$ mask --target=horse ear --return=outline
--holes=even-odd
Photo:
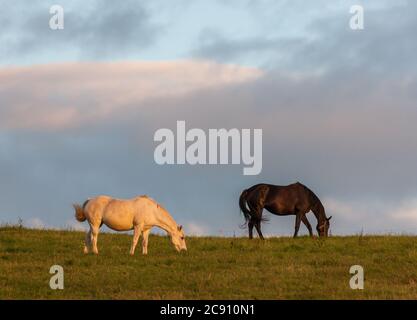
[[[327,217],[327,221],[329,221],[332,217],[331,215],[328,219]]]

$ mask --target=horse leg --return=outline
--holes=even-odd
[[[84,253],[87,254],[88,254],[90,249],[91,249],[91,239],[92,235],[91,226],[90,229],[86,234],[85,240]]]
[[[252,239],[253,237],[253,227],[255,226],[256,229],[260,238],[263,239],[263,235],[262,235],[260,227],[260,223],[262,219],[262,212],[263,208],[259,205],[254,205],[250,203],[248,203],[249,208],[252,213],[250,221],[248,222],[249,232],[249,238]]]
[[[134,229],[134,233],[131,247],[130,251],[130,255],[134,255],[134,252],[138,241],[140,236],[140,231],[139,226],[135,226]]]
[[[253,230],[254,224],[251,219],[248,223],[249,237],[249,239],[253,239]]]
[[[263,240],[264,240],[263,233],[262,235],[261,228],[261,220],[259,220],[255,223],[255,227],[258,233],[259,237]]]
[[[260,238],[260,239],[264,240],[263,233],[262,235],[261,228],[262,214],[265,204],[266,199],[268,192],[269,189],[266,187],[264,187],[259,190],[259,195],[257,203],[253,206],[253,211],[255,215],[255,227]]]
[[[147,255],[148,239],[150,231],[150,229],[143,231],[142,249],[142,253],[145,255]]]
[[[254,224],[258,234],[261,239],[264,240],[264,238],[261,231],[262,212],[263,211],[264,195],[261,200],[261,203],[257,203],[259,204],[254,208],[255,217],[254,220]]]
[[[309,232],[311,238],[312,236],[313,238],[313,233],[312,228],[305,214],[303,215],[302,215],[301,219],[304,224],[307,228]]]
[[[91,226],[92,238],[92,250],[94,254],[98,254],[97,242],[98,238],[99,228],[101,227],[97,226]]]
[[[295,227],[295,231],[293,236],[294,238],[297,237],[300,226],[301,220],[302,213],[301,215],[298,211],[296,215]]]

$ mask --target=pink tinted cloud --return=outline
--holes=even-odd
[[[0,111],[0,124],[4,127],[10,129],[30,129],[53,130],[75,126],[86,121],[93,121],[108,117],[114,114],[124,112],[124,107],[134,105],[143,108],[144,102],[150,99],[183,96],[202,89],[222,87],[254,80],[260,77],[262,73],[259,69],[234,65],[227,65],[204,61],[168,61],[166,62],[124,62],[102,63],[72,63],[43,65],[24,67],[13,67],[0,69],[0,95],[3,101]]]

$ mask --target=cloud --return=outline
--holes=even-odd
[[[187,222],[187,223],[184,228],[186,234],[190,236],[206,236],[210,234],[206,226],[203,225],[199,223],[191,222]]]
[[[365,29],[361,31],[354,31],[349,28],[350,6],[358,3],[354,1],[341,2],[321,1],[308,3],[296,1],[289,2],[261,1],[247,4],[254,20],[258,22],[257,26],[262,32],[239,34],[228,34],[214,27],[201,30],[191,54],[193,56],[227,63],[232,61],[242,63],[250,63],[270,69],[310,72],[330,72],[339,71],[342,78],[344,72],[362,72],[366,70],[381,74],[417,71],[414,54],[417,49],[417,42],[413,40],[413,32],[417,27],[415,16],[417,12],[417,4],[409,1],[391,2],[368,2],[363,4],[365,15]],[[228,4],[235,6],[233,2]]]
[[[362,232],[367,233],[414,233],[417,227],[417,202],[415,198],[411,197],[405,197],[397,201],[390,199],[385,201],[368,199],[364,200],[349,200],[351,201],[329,198],[325,198],[323,202],[326,206],[327,213],[335,217],[332,221],[332,229],[337,234],[343,233],[343,226],[349,224],[352,229],[355,225],[358,233]]]
[[[201,3],[176,2],[172,5],[126,1],[122,3],[62,1],[66,14],[65,30],[53,33],[48,27],[50,1],[39,3],[18,0],[12,5],[0,0],[0,64],[26,64],[0,69],[0,209],[2,220],[15,221],[19,215],[32,226],[66,226],[84,228],[72,220],[72,203],[101,193],[124,198],[144,193],[149,194],[166,206],[177,221],[196,234],[239,235],[247,232],[238,229],[243,220],[236,202],[241,190],[259,182],[286,184],[299,180],[315,191],[322,200],[332,220],[332,234],[367,232],[415,232],[417,164],[416,118],[417,63],[414,57],[416,51],[417,7],[414,2],[373,1],[365,4],[365,30],[356,33],[348,28],[349,6],[355,2],[256,1],[217,2],[214,7]],[[174,128],[177,120],[185,120],[187,128],[263,128],[263,170],[261,176],[247,177],[241,175],[241,166],[157,166],[153,159],[153,133],[161,127]],[[264,225],[264,234],[292,235],[294,218],[270,216],[270,222]],[[104,60],[137,59],[145,50],[150,58],[188,56],[206,60],[98,62]],[[218,7],[227,6],[220,17]],[[47,60],[47,65],[30,65]],[[262,66],[251,69],[242,65]]]
[[[187,94],[197,90],[219,87],[255,80],[261,76],[262,72],[258,69],[233,65],[225,65],[204,61],[178,61],[174,62],[126,62],[104,63],[71,63],[8,68],[0,69],[0,82],[5,83],[0,90],[3,106],[0,112],[0,123],[3,128],[14,129],[27,129],[54,130],[77,126],[81,123],[90,123],[117,116],[127,112],[128,107],[143,107],[147,100],[158,98],[170,98]]]
[[[63,228],[67,230],[82,231],[86,231],[88,228],[88,224],[86,223],[83,224],[74,220],[67,220]]]
[[[391,75],[381,79],[370,73],[359,74],[349,73],[342,78],[336,73],[318,74],[297,74],[282,72],[262,72],[257,69],[201,62],[130,63],[70,64],[1,69],[0,78],[5,85],[0,88],[3,104],[1,109],[0,160],[0,212],[6,221],[21,216],[24,220],[36,216],[54,226],[59,226],[73,216],[71,203],[100,194],[126,198],[140,194],[149,194],[166,207],[177,221],[197,233],[234,236],[242,233],[238,226],[244,221],[238,210],[237,200],[242,189],[259,182],[286,184],[299,180],[309,186],[323,201],[329,215],[333,215],[332,234],[384,231],[402,232],[413,229],[407,218],[394,219],[390,213],[416,194],[417,171],[413,169],[417,161],[415,92],[417,80],[412,74]],[[153,133],[161,127],[174,128],[177,120],[186,120],[186,128],[263,128],[263,170],[261,176],[245,177],[238,166],[158,166],[153,159]],[[294,224],[293,217],[270,217],[270,223],[264,226],[265,234],[292,234]],[[76,114],[59,117],[53,116],[68,108]],[[403,209],[410,216],[414,211],[410,206]]]
[[[44,229],[46,228],[46,224],[39,218],[35,217],[36,218],[31,218],[26,221],[23,221],[25,227],[35,229]]]
[[[307,40],[299,37],[298,38],[266,37],[255,36],[241,39],[227,38],[218,31],[214,30],[202,30],[198,39],[198,45],[191,51],[191,56],[206,59],[210,59],[224,63],[232,61],[249,62],[249,61],[258,60],[258,64],[262,65],[263,67],[267,66],[267,62],[272,58],[274,59],[273,65],[283,65],[292,60],[291,54]]]
[[[400,207],[392,211],[391,216],[394,219],[398,221],[406,223],[411,227],[417,228],[417,199],[413,198],[411,199],[406,199],[400,206]]]
[[[52,52],[61,52],[60,56],[55,54],[54,59],[64,56],[78,57],[78,59],[104,59],[110,57],[116,57],[128,53],[140,53],[154,42],[163,26],[153,22],[148,8],[141,2],[130,0],[117,3],[105,1],[91,1],[87,4],[79,1],[60,1],[59,4],[64,8],[65,26],[64,30],[54,31],[49,29],[49,20],[52,16],[49,12],[49,8],[57,3],[53,1],[35,2],[15,1],[13,6],[8,5],[8,0],[0,1],[0,21],[4,21],[0,41],[1,45],[0,54],[0,60],[7,64],[19,57],[20,61],[35,61],[41,57],[50,56]]]

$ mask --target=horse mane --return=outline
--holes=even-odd
[[[154,203],[157,207],[158,208],[165,212],[170,218],[174,221],[174,220],[170,214],[163,205],[162,205],[152,198],[147,195],[142,195],[138,197],[141,198],[145,198]]]
[[[326,215],[325,212],[324,207],[321,201],[313,191],[306,186],[300,183],[303,186],[307,193],[309,197],[309,199],[313,213],[319,214],[319,215],[324,217],[325,219]]]
[[[156,205],[157,205],[158,208],[162,208],[163,210],[167,211],[164,207],[155,200],[147,195],[143,195],[139,197],[145,198],[151,201]]]

